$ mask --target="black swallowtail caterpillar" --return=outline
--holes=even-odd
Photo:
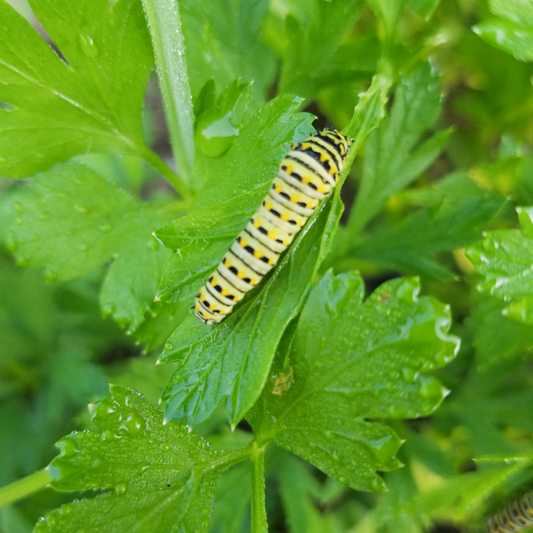
[[[215,324],[220,322],[233,310],[233,306],[242,299],[247,292],[254,288],[269,271],[276,266],[282,252],[288,247],[322,200],[329,195],[338,182],[340,173],[344,167],[347,155],[352,141],[339,132],[327,129],[294,146],[280,164],[278,173],[272,184],[269,194],[265,197],[260,207],[237,238],[196,298],[194,309],[197,317],[206,324]]]
[[[517,533],[533,526],[533,490],[530,490],[506,504],[500,511],[486,519],[486,529],[488,533]]]

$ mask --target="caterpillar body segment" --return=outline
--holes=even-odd
[[[349,149],[352,141],[339,132],[327,129],[308,138],[300,144],[294,146],[280,164],[278,174],[273,181],[270,191],[259,208],[239,235],[205,285],[200,290],[194,306],[196,316],[204,323],[209,325],[219,323],[233,310],[233,306],[241,300],[245,294],[259,284],[264,276],[277,265],[280,256],[292,242],[295,236],[305,224],[324,198],[328,197],[339,180],[339,175],[345,166]]]
[[[533,527],[533,490],[529,490],[520,496],[510,501],[498,512],[486,519],[486,529],[487,533],[516,533],[528,531]]]

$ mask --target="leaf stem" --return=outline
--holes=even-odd
[[[254,440],[250,458],[252,465],[252,498],[251,503],[252,507],[251,512],[251,533],[268,533],[268,528],[265,503],[265,482],[264,447],[259,447]]]
[[[165,113],[169,129],[173,151],[182,179],[188,187],[194,186],[193,173],[195,155],[194,134],[194,118],[191,93],[185,56],[185,48],[177,0],[143,0],[143,5],[151,35],[155,55],[156,63],[165,109]]]
[[[140,153],[141,157],[163,176],[164,176],[167,180],[187,203],[193,199],[189,188],[185,185],[180,177],[153,151],[148,148],[144,148]]]
[[[52,480],[52,478],[47,469],[44,469],[27,476],[4,487],[0,488],[0,508],[8,504],[26,497],[46,487]]]

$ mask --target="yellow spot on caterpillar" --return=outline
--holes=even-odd
[[[240,279],[244,279],[246,276],[245,272],[244,271],[240,271],[237,273],[237,277]]]
[[[232,265],[231,261],[227,260],[226,259],[225,263],[224,263],[227,268],[230,268]]]
[[[226,314],[226,311],[223,309],[222,308],[219,312],[219,314],[224,315]]]
[[[294,169],[293,165],[291,164],[290,164],[286,166],[286,171],[288,174],[292,174]]]
[[[205,294],[201,294],[200,299],[200,301],[204,302],[206,298]]]
[[[343,144],[341,144],[340,149],[341,156],[344,156],[345,154],[345,148]]]
[[[277,185],[275,188],[275,192],[280,193],[282,191],[282,187],[281,185]]]
[[[254,221],[253,225],[255,228],[259,228],[261,226],[261,222],[259,220],[255,220],[257,221]]]
[[[289,217],[290,218],[288,213],[282,213],[280,218],[284,221],[289,221]]]
[[[313,209],[314,207],[312,202],[308,202],[306,205],[306,208],[309,209]]]
[[[198,303],[195,305],[195,309],[198,311],[200,311],[200,305]]]
[[[338,175],[335,179],[335,182],[338,183],[339,181]]]
[[[299,202],[300,198],[300,196],[299,195],[295,195],[290,198],[290,201],[295,204]]]
[[[310,148],[312,146],[308,143],[302,143],[301,148],[302,146],[302,150],[306,150]]]
[[[326,192],[326,190],[324,186],[322,185],[320,185],[317,190],[320,193],[325,194]]]
[[[210,310],[215,310],[216,308],[216,304],[211,304],[209,307]]]
[[[221,291],[221,295],[225,297],[226,296],[230,294],[230,291],[228,289],[224,289]]]
[[[289,244],[289,240],[287,239],[285,239],[282,244],[285,246],[288,246]]]
[[[275,240],[277,237],[277,235],[275,231],[274,230],[270,230],[267,235],[269,239]]]
[[[320,161],[323,162],[327,161],[329,159],[327,155],[326,154],[322,154],[320,157]]]
[[[331,167],[329,170],[329,174],[333,175],[336,174],[337,171],[336,170],[334,167]]]
[[[214,286],[218,285],[218,279],[217,281],[214,277],[211,282],[211,286],[216,287]]]
[[[270,211],[272,209],[272,205],[271,203],[267,203],[266,205],[265,203],[265,209]]]
[[[268,261],[268,265],[273,265],[274,263],[274,259],[272,258],[271,257]]]
[[[301,220],[297,220],[297,225],[298,227],[302,227],[303,226],[303,222]]]
[[[243,248],[247,246],[247,244],[248,244],[246,239],[241,239],[240,244],[242,248],[243,246]]]
[[[255,255],[253,256],[259,259],[262,258],[264,254],[263,253],[261,250],[255,250],[253,255]]]
[[[235,302],[240,301],[240,297],[237,295],[235,295],[233,301]]]
[[[308,176],[306,176],[302,178],[302,183],[306,185],[310,183],[311,182],[311,178]]]
[[[253,286],[253,285],[257,285],[255,284],[257,283],[255,279],[250,279],[250,280],[249,284]]]

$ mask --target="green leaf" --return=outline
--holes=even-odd
[[[510,20],[500,19],[493,18],[483,22],[473,27],[473,31],[477,34],[484,40],[493,46],[513,55],[517,59],[521,61],[533,61],[533,26],[525,27]]]
[[[476,519],[480,521],[483,515],[487,510],[487,503],[488,497],[500,490],[511,480],[520,475],[522,471],[531,465],[531,459],[517,462],[505,468],[491,469],[476,472],[472,472],[449,478],[434,488],[421,494],[410,506],[412,511],[426,517],[446,517],[449,522],[452,518],[454,522],[469,523]]]
[[[385,477],[387,485],[388,491],[381,496],[376,506],[371,512],[371,518],[374,525],[374,531],[396,533],[421,533],[425,530],[417,513],[408,507],[410,502],[418,492],[416,484],[411,471],[407,466],[399,470],[387,473]]]
[[[408,5],[413,11],[427,19],[429,19],[439,4],[441,0],[408,0]]]
[[[187,417],[192,425],[208,417],[229,393],[230,397],[227,406],[229,419],[233,425],[240,421],[256,400],[266,379],[278,343],[287,325],[298,313],[310,288],[317,269],[328,248],[328,241],[339,220],[342,206],[337,193],[333,199],[324,202],[302,230],[271,275],[263,282],[249,300],[241,306],[221,324],[214,327],[204,325],[192,313],[170,338],[160,359],[162,363],[181,362],[180,366],[164,391],[163,397],[167,402],[166,419]]]
[[[474,337],[473,341],[476,349],[476,360],[480,369],[484,369],[504,360],[514,360],[519,359],[533,351],[533,327],[503,314],[506,304],[496,298],[488,297],[483,295],[482,301],[473,306],[471,313],[472,328]]]
[[[399,24],[399,20],[407,3],[410,0],[368,0],[368,2],[377,17],[381,19],[383,22],[387,31],[387,36],[393,36],[395,33]]]
[[[160,362],[181,362],[181,366],[164,391],[163,398],[168,401],[166,415],[169,419],[187,417],[192,424],[208,417],[229,393],[228,412],[230,421],[235,424],[245,415],[259,395],[264,383],[278,343],[286,327],[297,314],[314,280],[317,270],[330,247],[331,236],[337,227],[342,208],[337,187],[333,200],[324,202],[299,235],[277,268],[256,294],[255,300],[250,300],[219,326],[212,328],[201,325],[192,314],[171,336],[161,357]],[[222,204],[210,209],[205,209],[160,230],[156,234],[167,246],[179,249],[184,242],[197,247],[200,241],[220,241],[212,246],[223,246],[223,239],[228,246],[256,208],[269,186],[283,154],[277,154],[267,163],[273,166],[273,173],[264,175],[259,196],[254,188],[251,176],[245,181],[251,189],[242,194],[242,187],[231,176],[219,190],[232,199],[226,205]],[[389,82],[378,75],[367,93],[363,94],[354,112],[354,118],[348,128],[355,138],[340,184],[344,181],[357,152],[367,134],[381,119]],[[225,157],[230,157],[235,150],[244,158],[248,151],[237,142]],[[178,278],[175,288],[180,296],[187,294],[187,290]],[[262,329],[262,324],[269,324],[268,333],[261,336],[255,334]],[[285,101],[287,97],[281,97],[265,109]],[[212,256],[214,268],[221,256]],[[207,270],[207,255],[200,264]],[[185,224],[185,230],[180,232],[180,224]],[[247,363],[253,353],[253,364]],[[228,209],[228,204],[236,209]]]
[[[207,442],[180,424],[173,423],[163,426],[163,414],[133,390],[117,386],[111,386],[112,397],[100,401],[91,409],[91,419],[102,433],[77,432],[63,438],[58,444],[61,454],[47,467],[53,478],[52,486],[59,491],[85,491],[99,489],[104,491],[93,498],[74,502],[60,507],[37,524],[34,532],[70,532],[89,527],[95,531],[104,531],[111,533],[196,531],[205,533],[208,529],[216,482],[221,473],[232,464],[246,458],[246,452],[219,453],[212,450]]]
[[[340,0],[334,3],[323,0],[312,0],[305,5],[309,12],[305,26],[294,16],[289,15],[286,20],[286,33],[287,41],[280,82],[280,92],[285,93],[297,94],[303,97],[313,97],[321,89],[336,82],[336,67],[335,56],[346,34],[353,26],[361,11],[362,5],[361,0]]]
[[[290,451],[299,455],[328,474],[358,490],[384,490],[384,483],[375,470],[387,471],[397,468],[400,463],[393,457],[401,442],[392,429],[372,420],[379,418],[414,418],[432,413],[443,399],[446,391],[438,381],[421,373],[443,366],[453,358],[459,341],[446,333],[450,325],[450,311],[434,299],[418,296],[418,283],[413,279],[397,279],[382,285],[363,303],[364,286],[360,277],[352,273],[333,276],[329,271],[311,293],[301,314],[285,368],[283,364],[284,353],[275,364],[261,398],[251,415],[251,423],[259,441],[273,440]],[[293,382],[288,381],[286,368],[294,377]]]
[[[212,157],[219,157],[228,151],[239,134],[241,129],[246,123],[249,118],[248,113],[252,102],[253,92],[253,83],[242,83],[237,79],[221,93],[216,102],[209,103],[210,93],[214,88],[213,80],[209,81],[200,94],[197,103],[197,109],[195,128],[195,137],[196,145],[205,156]]]
[[[216,488],[216,504],[213,515],[210,532],[214,533],[249,533],[250,528],[246,518],[250,513],[251,477],[249,464],[244,463],[235,466],[221,476]]]
[[[22,192],[18,200],[13,203],[14,224],[10,228],[10,247],[22,265],[32,267],[46,266],[48,280],[65,280],[84,275],[110,259],[115,258],[108,272],[101,295],[101,301],[104,313],[111,314],[121,323],[135,329],[141,322],[144,314],[155,295],[162,265],[170,254],[151,235],[152,231],[171,218],[168,207],[143,205],[87,168],[71,162],[34,180],[28,190]]]
[[[482,231],[501,209],[506,201],[500,198],[482,197],[472,198],[449,195],[439,206],[421,210],[406,218],[400,223],[364,237],[362,241],[346,251],[347,255],[375,263],[385,268],[409,274],[418,274],[428,278],[440,280],[453,279],[454,274],[429,257],[442,251],[451,251],[471,244],[480,238]]]
[[[222,157],[214,159],[206,157],[199,160],[203,168],[197,173],[205,178],[205,186],[199,191],[196,212],[179,219],[156,231],[156,236],[168,247],[178,251],[164,267],[158,297],[164,300],[179,301],[194,295],[220,261],[221,257],[258,207],[278,170],[279,162],[287,152],[292,144],[300,141],[311,133],[310,115],[296,112],[301,100],[286,96],[274,100],[254,115],[243,128],[229,151]]]
[[[332,531],[331,516],[322,513],[316,508],[314,496],[321,490],[318,482],[303,463],[293,456],[285,458],[279,467],[278,474],[282,501],[290,533],[328,533]]]
[[[143,138],[141,120],[145,88],[152,67],[153,57],[140,2],[133,0],[119,0],[111,6],[107,0],[71,3],[64,0],[32,1],[31,6],[68,63],[64,62],[19,14],[4,1],[0,2],[0,102],[10,104],[0,108],[0,174],[7,177],[20,178],[33,175],[76,155],[92,151],[139,155],[144,158],[158,159],[146,146]]]
[[[264,102],[275,73],[275,60],[273,54],[261,41],[261,30],[268,7],[268,0],[237,1],[227,0],[184,0],[179,3],[185,39],[189,77],[193,96],[198,95],[201,89],[209,79],[214,79],[217,87],[226,87],[238,77],[248,82],[253,81],[256,87],[254,94],[257,103]]]
[[[489,0],[489,6],[492,12],[497,15],[525,26],[533,26],[533,5],[527,0]]]
[[[532,226],[533,208],[518,208],[519,217],[524,230],[499,230],[488,233],[482,241],[474,245],[467,250],[467,254],[483,278],[477,288],[509,303],[502,312],[509,317],[528,324],[533,324],[533,274],[531,267],[533,260],[533,235]]]
[[[370,135],[365,147],[364,163],[360,186],[348,224],[349,233],[357,234],[381,209],[389,197],[403,189],[424,171],[440,153],[448,139],[449,132],[442,132],[416,146],[424,132],[433,125],[440,111],[441,96],[438,88],[439,78],[432,70],[429,64],[425,64],[407,76],[403,77],[396,93],[390,117],[384,121],[379,130]]]

